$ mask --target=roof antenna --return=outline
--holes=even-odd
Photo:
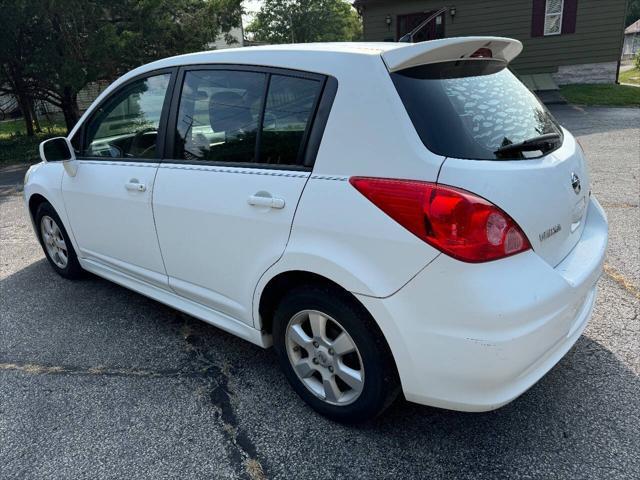
[[[414,43],[414,36],[433,20],[443,13],[445,13],[448,9],[448,7],[443,7],[431,15],[410,32],[401,37],[398,41],[400,43]]]

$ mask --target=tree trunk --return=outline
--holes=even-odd
[[[16,99],[24,120],[25,122],[26,132],[27,136],[34,136],[32,111],[31,108],[32,99],[28,93],[20,66],[14,62],[10,62],[3,66],[3,71],[11,88],[11,92]]]
[[[34,103],[33,99],[29,99],[29,108],[33,123],[35,127],[35,131],[38,133],[42,132],[40,123],[38,118],[34,107]]]
[[[31,114],[31,110],[29,105],[30,101],[26,96],[20,92],[17,92],[17,100],[25,122],[26,132],[27,136],[34,136],[33,120]]]
[[[80,116],[79,109],[77,103],[77,93],[73,91],[69,87],[65,87],[63,93],[62,104],[62,108],[64,116],[66,127],[68,132],[70,132],[77,122]]]

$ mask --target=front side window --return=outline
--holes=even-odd
[[[544,27],[544,35],[557,35],[561,33],[562,28],[563,0],[546,0]]]
[[[140,158],[151,159],[157,156],[157,148],[158,132],[162,110],[170,79],[171,74],[167,73],[150,77],[131,83],[118,92],[101,107],[97,113],[87,124],[84,148],[84,155],[94,157],[123,158]]]
[[[187,160],[291,166],[299,165],[304,142],[321,88],[321,82],[317,80],[256,72],[224,70],[201,70],[186,72],[181,95],[176,128],[175,159]]]

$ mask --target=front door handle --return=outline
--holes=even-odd
[[[132,179],[127,183],[125,184],[125,188],[129,191],[139,192],[143,192],[146,191],[146,185],[141,183],[136,179]]]
[[[248,198],[248,204],[252,206],[256,206],[277,209],[283,209],[285,205],[285,200],[281,198],[272,197],[268,192],[257,192],[256,194],[252,195]]]

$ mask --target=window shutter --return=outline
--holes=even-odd
[[[531,37],[539,37],[544,35],[545,12],[546,4],[546,0],[532,0],[532,24]]]
[[[575,33],[576,28],[577,12],[577,6],[578,0],[564,0],[564,4],[562,26],[561,34],[570,34]]]

